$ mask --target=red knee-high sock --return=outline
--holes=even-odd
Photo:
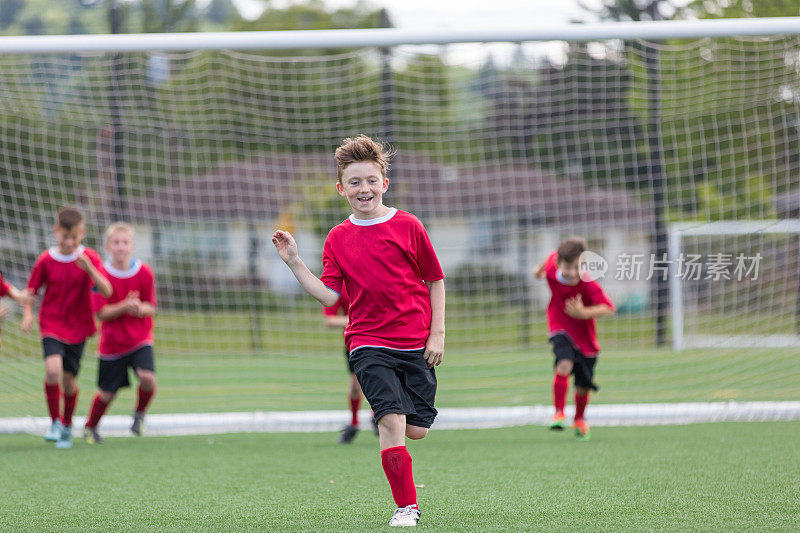
[[[64,411],[62,421],[64,425],[68,427],[72,425],[72,418],[76,404],[77,399],[79,390],[76,386],[74,393],[71,395],[64,394]]]
[[[149,404],[156,391],[155,385],[150,391],[143,391],[141,384],[138,388],[138,398],[136,408],[135,410],[138,412],[144,412]]]
[[[557,373],[556,373],[554,378],[553,387],[553,394],[555,410],[558,412],[563,412],[565,406],[567,393],[569,386],[569,376],[563,376]]]
[[[412,460],[405,446],[399,446],[388,448],[381,451],[381,458],[384,471],[390,485],[393,497],[398,507],[405,507],[411,505],[417,506],[417,499],[416,488],[413,481]]]
[[[585,410],[589,400],[589,395],[588,391],[585,395],[579,395],[576,391],[575,396],[575,408],[576,406],[575,415],[575,419],[583,419]]]
[[[98,423],[108,407],[108,403],[105,403],[101,398],[99,393],[94,396],[89,415],[87,418],[86,427],[97,427]]]
[[[59,419],[60,411],[60,395],[61,397],[60,385],[57,383],[51,385],[45,382],[44,385],[46,400],[51,420],[54,422]]]
[[[350,409],[352,415],[351,425],[355,426],[359,426],[358,417],[358,411],[360,407],[361,401],[361,396],[355,398],[349,397]]]

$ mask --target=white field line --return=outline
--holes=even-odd
[[[634,426],[667,425],[732,421],[779,421],[800,420],[800,401],[768,402],[727,402],[656,404],[591,404],[587,409],[587,421],[594,426]],[[350,411],[340,410],[320,411],[242,412],[181,414],[154,414],[146,416],[146,434],[155,436],[188,435],[246,432],[329,432],[338,430],[349,421]],[[433,429],[475,429],[548,424],[553,412],[552,406],[538,406],[475,408],[441,408]],[[44,434],[51,421],[46,417],[19,417],[15,418],[0,418],[0,433],[17,433]],[[113,415],[102,417],[99,430],[103,436],[129,436],[130,416]],[[73,421],[74,434],[79,435],[85,422],[85,417],[75,417]],[[369,421],[370,411],[362,410],[359,414],[363,429],[370,429]],[[568,421],[575,412],[569,405],[566,410]]]

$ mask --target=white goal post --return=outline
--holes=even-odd
[[[800,219],[775,220],[721,221],[700,223],[688,222],[671,224],[669,230],[668,245],[669,275],[673,349],[680,350],[691,348],[793,348],[800,347],[800,330],[793,333],[736,334],[734,333],[718,334],[709,333],[686,336],[684,274],[678,271],[682,260],[684,244],[687,238],[718,237],[743,237],[786,235],[800,237]],[[761,250],[752,250],[759,255],[750,257],[762,260]],[[728,257],[730,261],[736,258]]]
[[[796,357],[796,262],[800,150],[800,17],[783,18],[536,25],[536,21],[472,30],[413,30],[397,29],[0,37],[0,274],[22,288],[38,255],[53,245],[53,214],[61,205],[76,205],[87,214],[87,245],[103,251],[102,232],[112,221],[127,220],[136,227],[137,257],[154,267],[159,305],[154,344],[161,387],[150,412],[170,426],[178,415],[218,420],[221,413],[240,413],[236,424],[282,430],[337,427],[342,420],[347,377],[340,330],[325,327],[319,303],[304,294],[268,239],[276,228],[292,230],[308,266],[319,275],[323,239],[350,212],[335,190],[333,151],[343,138],[362,133],[389,141],[395,149],[386,204],[414,213],[425,224],[445,273],[447,288],[447,358],[437,399],[445,426],[454,414],[476,427],[490,419],[541,421],[552,400],[552,351],[547,339],[548,286],[532,272],[565,237],[580,234],[601,257],[659,255],[677,263],[682,254],[763,254],[763,277],[739,284],[728,281],[605,277],[601,282],[618,311],[597,321],[602,358],[596,404],[609,406],[615,420],[685,420],[697,402],[787,402],[800,396],[800,367],[787,365]],[[0,419],[43,416],[40,339],[20,331],[18,307],[9,303],[13,313],[3,322],[0,356]],[[84,391],[95,388],[95,337],[89,341],[80,378]],[[127,389],[109,411],[109,423],[130,409]],[[716,371],[719,379],[706,391],[690,378]],[[77,412],[85,413],[90,395],[85,393]]]
[[[224,32],[94,35],[14,36],[0,37],[0,53],[20,54],[78,52],[127,52],[152,50],[169,51],[196,50],[281,50],[303,48],[380,47],[411,45],[502,42],[516,43],[538,41],[575,41],[580,42],[614,39],[640,39],[654,41],[666,39],[684,39],[735,36],[764,36],[800,33],[800,17],[775,17],[754,19],[687,20],[572,24],[559,24],[546,27],[515,23],[501,28],[416,30],[402,29],[368,29],[285,31]]]

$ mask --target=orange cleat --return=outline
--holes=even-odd
[[[590,440],[590,427],[588,423],[586,423],[584,419],[576,419],[574,422],[573,427],[575,430],[575,435],[578,440]]]
[[[565,429],[565,420],[566,418],[563,411],[557,411],[554,415],[549,425],[550,430],[560,431]]]

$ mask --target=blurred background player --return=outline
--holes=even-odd
[[[550,429],[563,431],[565,422],[564,410],[570,374],[574,374],[575,392],[575,416],[573,426],[577,438],[584,440],[590,439],[589,425],[585,422],[585,410],[589,400],[589,391],[599,389],[593,381],[594,369],[600,349],[596,333],[596,317],[613,315],[615,311],[614,305],[598,283],[590,278],[582,279],[580,268],[580,256],[587,249],[586,241],[581,238],[570,238],[563,241],[559,246],[535,271],[536,278],[546,279],[551,292],[551,298],[547,308],[549,335],[555,357],[555,373],[553,385],[553,394],[555,413],[550,424]]]
[[[45,292],[39,312],[39,320],[45,365],[45,394],[52,423],[50,429],[44,436],[47,441],[56,441],[56,448],[72,448],[71,424],[79,390],[76,379],[80,369],[80,362],[86,339],[94,334],[96,330],[91,305],[91,292],[93,287],[106,296],[110,296],[112,291],[111,285],[106,278],[100,257],[95,251],[80,244],[86,233],[84,215],[75,207],[64,207],[58,211],[53,231],[58,244],[40,255],[34,265],[27,284],[27,289],[33,296],[44,286]],[[34,321],[33,306],[36,298],[32,298],[23,309],[22,329],[26,333],[30,332]],[[64,406],[63,413],[59,419],[61,387],[63,384]]]
[[[20,291],[3,279],[2,273],[0,273],[0,299],[5,296],[10,297],[23,307],[34,300],[32,296],[28,291]],[[0,320],[4,319],[9,314],[10,310],[7,306],[0,304]]]
[[[359,427],[358,412],[360,408],[362,397],[362,392],[354,371],[353,365],[349,358],[347,347],[345,344],[344,351],[350,377],[348,391],[348,401],[351,414],[351,422],[342,429],[340,435],[338,442],[341,444],[347,444],[351,443],[357,434]],[[326,326],[330,328],[346,328],[348,321],[347,313],[349,305],[349,301],[345,290],[343,290],[336,304],[329,307],[323,307],[323,313]],[[374,417],[370,417],[375,435],[378,435],[377,423],[375,421]]]
[[[445,291],[442,270],[425,228],[414,215],[384,205],[382,199],[390,184],[386,174],[390,155],[386,147],[363,135],[353,139],[346,139],[334,154],[337,164],[337,190],[350,204],[354,214],[330,231],[324,243],[322,278],[317,278],[299,258],[296,243],[289,232],[275,231],[272,240],[281,257],[307,292],[325,306],[334,305],[345,286],[350,300],[345,340],[357,378],[378,422],[382,465],[397,506],[389,526],[416,526],[420,516],[410,457],[405,445],[405,438],[420,439],[425,437],[437,413],[434,404],[437,383],[434,368],[442,362],[445,332]]]
[[[104,266],[114,292],[109,298],[97,294],[93,296],[93,306],[97,317],[101,322],[100,340],[98,346],[98,391],[93,400],[84,430],[84,437],[88,443],[102,443],[104,439],[98,434],[97,427],[100,419],[114,398],[119,388],[130,386],[128,369],[132,368],[140,382],[131,430],[136,435],[141,435],[145,412],[156,390],[153,344],[153,317],[156,312],[156,298],[154,276],[150,267],[141,261],[132,257],[134,250],[134,228],[127,223],[117,222],[108,227],[105,236],[105,248],[111,258]]]

